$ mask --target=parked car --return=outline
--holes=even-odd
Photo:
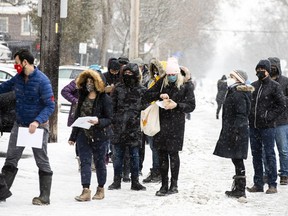
[[[1,64],[0,67],[0,83],[1,83],[12,78],[13,76],[17,74],[16,70],[14,68],[10,67],[8,66],[10,65]]]
[[[84,66],[66,65],[62,65],[64,66],[59,66],[59,71],[58,90],[58,100],[59,108],[60,112],[69,112],[71,104],[71,103],[66,100],[61,94],[61,90],[74,79],[83,71],[89,68]]]
[[[2,44],[0,44],[0,60],[11,60],[12,54],[11,50],[6,46]]]

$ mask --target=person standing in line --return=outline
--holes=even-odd
[[[255,69],[258,80],[250,84],[256,89],[252,94],[251,107],[251,111],[249,116],[250,138],[251,149],[253,160],[254,176],[253,180],[255,184],[251,187],[246,187],[249,192],[264,192],[263,169],[263,150],[265,153],[268,171],[268,184],[269,188],[266,190],[266,194],[272,194],[277,193],[277,165],[274,147],[276,128],[276,119],[285,111],[286,107],[285,97],[281,88],[280,84],[270,78],[269,73],[271,73],[271,62],[267,59],[260,60]]]
[[[45,205],[50,204],[50,193],[53,173],[51,169],[47,152],[47,146],[49,135],[49,118],[54,111],[55,107],[54,97],[50,80],[44,73],[34,66],[34,56],[26,49],[22,49],[14,54],[15,64],[15,68],[18,73],[9,80],[0,85],[0,94],[14,90],[16,98],[16,120],[12,129],[10,136],[6,159],[2,171],[8,188],[9,190],[13,183],[18,170],[17,166],[25,147],[16,146],[19,127],[28,127],[31,134],[35,133],[36,129],[40,128],[44,130],[42,145],[42,148],[32,148],[34,157],[39,170],[39,177],[40,193],[39,197],[34,197],[32,201],[32,205]]]
[[[123,160],[126,149],[128,149],[130,160],[130,167],[127,167],[131,173],[131,190],[146,190],[146,188],[139,183],[139,149],[142,141],[141,137],[142,135],[140,127],[140,113],[143,108],[141,101],[141,98],[146,90],[147,89],[140,84],[141,76],[138,65],[134,63],[129,63],[123,67],[123,83],[120,83],[116,86],[112,95],[113,107],[113,128],[114,134],[111,140],[114,146],[115,153],[113,162],[114,174],[113,183],[107,188],[110,190],[116,190],[121,189],[121,182],[123,167]]]
[[[223,75],[221,79],[218,80],[217,85],[217,93],[216,98],[217,106],[216,115],[216,119],[219,119],[219,114],[223,103],[225,98],[225,95],[227,91],[227,79],[226,75]]]
[[[111,98],[105,92],[105,84],[101,77],[101,75],[93,70],[89,69],[82,72],[77,79],[76,82],[79,97],[78,104],[75,114],[75,120],[79,117],[92,116],[96,119],[87,121],[92,125],[89,129],[85,129],[77,127],[73,127],[68,143],[71,145],[77,144],[81,165],[81,182],[83,189],[81,195],[74,197],[78,201],[91,201],[91,193],[90,186],[92,171],[91,172],[92,158],[93,158],[96,170],[98,185],[96,193],[92,199],[95,200],[100,200],[104,198],[104,187],[107,177],[107,172],[105,160],[107,152],[109,138],[109,131],[108,127],[111,123],[113,114]]]
[[[158,151],[159,156],[160,168],[162,183],[160,190],[156,192],[156,196],[165,196],[169,194],[173,194],[178,193],[178,181],[180,165],[179,151],[181,151],[183,147],[185,127],[185,114],[192,112],[195,108],[195,98],[192,83],[190,82],[184,82],[184,78],[180,72],[180,68],[177,59],[173,58],[169,58],[167,62],[166,71],[166,75],[158,80],[151,88],[146,91],[143,98],[143,103],[147,102],[150,103],[157,100],[162,100],[164,108],[159,108],[160,131],[153,138],[153,144]],[[168,186],[169,182],[168,174],[169,170],[169,165],[170,163],[171,175],[171,182],[170,187]]]
[[[246,197],[245,189],[246,185],[246,181],[244,159],[247,159],[248,150],[249,132],[249,128],[248,117],[250,112],[251,104],[251,92],[255,89],[250,85],[245,84],[248,78],[246,72],[238,70],[231,71],[227,80],[228,90],[223,104],[222,119],[222,127],[219,138],[216,145],[215,149],[213,153],[214,155],[226,158],[231,158],[232,162],[235,167],[235,174],[232,179],[234,179],[231,191],[226,191],[225,194],[229,197],[236,197],[234,198]]]
[[[276,131],[275,138],[276,144],[279,154],[280,169],[279,171],[280,181],[280,185],[288,185],[288,109],[284,109],[286,110],[277,118],[276,123]],[[284,95],[285,95],[286,104],[287,106],[288,96],[288,78],[282,75],[282,72],[280,63],[280,59],[276,57],[269,57],[268,60],[270,61],[271,65],[270,77],[274,80],[280,84],[282,90]],[[267,169],[267,164],[265,163],[266,167]]]

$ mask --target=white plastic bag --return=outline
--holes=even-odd
[[[143,132],[145,134],[149,136],[153,136],[159,132],[160,130],[159,110],[159,106],[155,103],[153,103],[144,110],[141,111],[140,122],[141,129]]]

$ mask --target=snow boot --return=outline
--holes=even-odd
[[[40,196],[38,197],[34,197],[32,201],[32,204],[35,205],[49,205],[50,203],[50,193],[51,189],[52,179],[53,172],[50,173],[39,170],[39,178],[40,192]]]
[[[246,198],[245,190],[246,184],[246,176],[236,176],[236,174],[233,178],[234,180],[232,186],[232,190],[230,191],[226,191],[225,193],[228,197],[232,197],[237,198],[244,197]]]
[[[93,197],[92,199],[95,200],[99,200],[104,199],[105,195],[104,197],[104,188],[102,187],[97,187],[97,189],[96,193]]]
[[[145,179],[144,178],[142,182],[144,183],[148,183],[152,182],[152,176],[153,170],[154,169],[150,168],[150,171],[147,177]]]
[[[88,188],[83,188],[81,195],[75,197],[75,200],[82,202],[85,201],[90,201],[91,199],[91,190]]]
[[[11,165],[4,165],[2,169],[2,173],[4,176],[5,181],[7,185],[8,189],[10,189],[14,181],[16,175],[18,171],[18,168],[15,167]]]
[[[164,177],[163,179],[162,177],[162,185],[159,191],[157,191],[155,195],[158,196],[164,196],[168,195],[168,177]]]
[[[116,190],[121,189],[121,176],[114,176],[114,178],[113,182],[109,187],[108,185],[108,190]]]
[[[161,180],[161,175],[159,169],[155,169],[151,168],[150,171],[150,172],[147,177],[143,180],[143,183],[153,183],[160,182]]]
[[[169,190],[168,189],[168,194],[173,194],[178,193],[178,189],[177,180],[176,180],[172,178],[171,177],[171,182]]]
[[[6,201],[6,199],[10,197],[12,194],[9,190],[5,181],[5,178],[3,174],[0,174],[0,202],[5,201]]]
[[[139,183],[139,178],[137,177],[132,177],[131,190],[136,190],[137,191],[142,190],[146,190],[146,187],[145,187]]]

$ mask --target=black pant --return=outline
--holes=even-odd
[[[245,169],[244,160],[242,159],[232,159],[232,161],[235,167],[235,174],[238,176],[245,176]]]
[[[160,169],[162,179],[168,177],[169,165],[169,158],[170,160],[171,178],[177,181],[178,179],[180,164],[179,152],[178,151],[170,152],[163,150],[159,150],[158,153],[159,153],[159,157]]]

